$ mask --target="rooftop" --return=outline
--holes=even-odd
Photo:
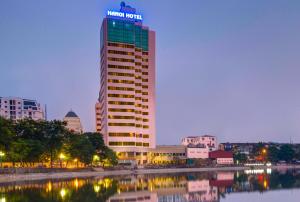
[[[78,117],[76,113],[75,112],[71,110],[71,111],[68,112],[65,117]]]

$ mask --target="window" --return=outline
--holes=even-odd
[[[109,133],[109,136],[112,137],[135,137],[135,133],[111,133],[113,132]]]
[[[121,83],[130,84],[134,84],[134,81],[128,80],[122,80],[112,79],[108,79],[108,83]]]
[[[135,117],[133,116],[126,116],[112,115],[108,115],[108,119],[135,119]]]
[[[121,51],[113,50],[108,50],[108,53],[112,54],[127,55],[133,56],[134,54],[134,52]]]
[[[108,75],[115,76],[130,77],[134,77],[134,74],[130,73],[126,73],[112,72],[108,72]]]
[[[108,94],[108,97],[124,98],[134,98],[134,95],[120,94]]]
[[[108,60],[111,61],[123,62],[127,62],[134,63],[134,59],[132,59],[118,58],[108,57]]]
[[[108,86],[108,90],[112,90],[127,91],[134,91],[134,88],[124,87],[118,87],[112,86]]]
[[[134,70],[134,67],[132,66],[128,66],[114,65],[109,64],[108,67],[109,68],[117,69],[121,69]]]
[[[118,101],[109,101],[108,104],[117,105],[134,105],[134,102],[130,102]]]
[[[133,123],[108,123],[109,126],[122,126],[133,127],[136,125]]]
[[[109,108],[108,111],[111,112],[135,112],[135,110],[133,109],[121,109],[113,108]]]

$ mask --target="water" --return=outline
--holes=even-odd
[[[18,183],[0,184],[0,202],[94,202],[98,201],[119,202],[134,202],[136,201],[149,202],[239,202],[243,201],[248,202],[258,202],[262,201],[267,202],[295,202],[299,202],[300,198],[300,170],[283,170],[279,171],[273,170],[247,170],[249,171],[229,172],[207,172],[176,174],[143,175],[131,176],[105,177],[79,179],[57,180],[50,180]]]

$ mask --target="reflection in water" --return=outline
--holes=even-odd
[[[90,202],[98,201],[119,202],[127,201],[160,202],[212,202],[221,201],[227,194],[236,192],[243,193],[252,192],[256,191],[263,192],[282,189],[300,188],[300,174],[299,170],[289,170],[284,172],[265,170],[247,170],[249,171],[229,172],[208,172],[181,174],[142,175],[134,176],[124,176],[109,178],[90,178],[86,179],[54,180],[38,182],[10,184],[4,184],[0,185],[0,202],[22,202],[26,201],[49,202],[81,202],[85,201]]]

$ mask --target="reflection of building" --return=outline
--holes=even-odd
[[[83,131],[83,130],[80,119],[76,114],[75,112],[71,111],[69,111],[66,115],[63,120],[64,121],[67,123],[66,127],[71,131],[77,133],[82,133]]]
[[[0,116],[4,117],[4,118],[13,120],[14,121],[22,119],[27,118],[35,120],[43,120],[45,119],[45,115],[44,111],[38,102],[34,100],[25,99],[14,97],[0,97]]]
[[[187,201],[212,202],[218,201],[218,191],[217,187],[210,186],[209,180],[205,180],[207,179],[203,180],[188,181],[188,192],[186,195]]]
[[[100,36],[100,53],[101,57],[100,74],[101,79],[98,103],[96,106],[96,121],[97,131],[103,134],[105,143],[120,155],[124,160],[129,159],[135,159],[137,153],[143,155],[151,148],[155,148],[155,48],[155,32],[142,25],[142,16],[135,14],[136,10],[122,3],[120,11],[108,11],[107,15],[102,24]],[[145,159],[138,163],[146,163]]]
[[[210,151],[215,151],[218,147],[217,142],[217,138],[215,136],[205,135],[203,136],[192,136],[183,138],[181,144],[186,146],[191,145],[201,145],[206,146],[209,150]]]
[[[158,201],[156,193],[152,193],[148,191],[140,191],[136,192],[126,192],[119,194],[117,194],[111,197],[106,201],[109,202],[120,202],[129,201],[127,202],[135,201],[152,202]]]

